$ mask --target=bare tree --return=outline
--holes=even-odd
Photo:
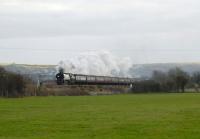
[[[185,87],[189,80],[189,75],[185,72],[179,68],[176,68],[169,70],[168,74],[169,78],[173,83],[174,81],[174,84],[177,92],[178,91],[179,93],[180,89],[183,93],[185,91]]]
[[[24,92],[24,90],[26,83],[23,77],[20,75],[8,72],[6,72],[1,66],[0,68],[0,92],[1,96],[8,97],[10,97],[23,96]]]

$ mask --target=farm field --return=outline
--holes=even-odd
[[[182,93],[162,94],[148,94],[126,95],[95,96],[61,97],[31,97],[15,99],[0,99],[0,139],[200,139],[200,94],[196,93],[187,93],[181,94]]]

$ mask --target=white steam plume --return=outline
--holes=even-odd
[[[58,65],[57,69],[61,68],[64,69],[64,72],[68,73],[93,75],[112,76],[129,77],[129,71],[133,64],[132,63],[130,59],[131,58],[124,58],[120,59],[113,56],[110,52],[104,51],[102,52],[95,52],[81,53],[81,54],[74,57],[66,60],[64,61],[60,61]]]

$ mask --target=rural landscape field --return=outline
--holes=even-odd
[[[20,98],[0,99],[0,139],[54,139],[110,139],[189,139],[200,139],[200,94],[196,93],[173,93],[165,94],[159,93],[161,94],[131,94],[121,95],[99,96],[85,96],[41,97],[30,97]]]
[[[200,0],[73,0],[0,0],[0,139],[200,139],[200,38]]]

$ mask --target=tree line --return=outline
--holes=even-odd
[[[24,91],[26,83],[26,82],[23,76],[22,76],[18,74],[13,73],[5,71],[4,68],[0,67],[0,96],[5,97],[16,97],[23,96],[25,92]]]
[[[151,78],[149,79],[141,80],[134,83],[132,90],[134,92],[185,92],[185,88],[192,88],[196,90],[197,92],[199,91],[198,89],[200,86],[200,72],[196,72],[190,75],[190,74],[186,72],[179,68],[175,68],[171,69],[167,72],[159,71],[157,70],[153,72]]]
[[[191,88],[195,89],[196,92],[198,92],[200,87],[200,71],[192,74],[188,74],[188,73],[179,68],[175,68],[171,69],[167,72],[159,71],[157,70],[153,72],[151,78],[137,81],[134,83],[131,91],[134,93],[159,92],[185,92],[185,89]],[[0,67],[0,96],[5,97],[18,97],[27,96],[38,95],[42,95],[41,92],[40,88],[38,89],[35,84],[28,79],[28,78],[21,75],[10,72],[4,70],[4,68]]]

